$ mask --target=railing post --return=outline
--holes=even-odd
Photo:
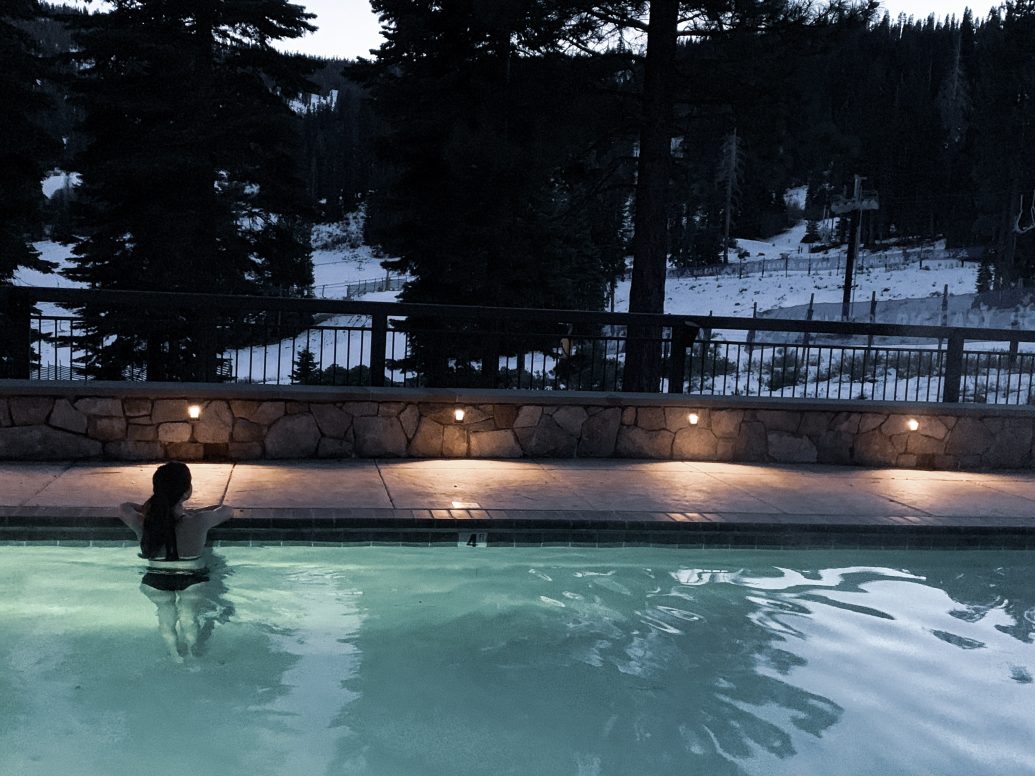
[[[493,388],[497,386],[499,374],[500,342],[501,321],[494,319],[487,322],[487,330],[484,336],[482,354],[482,367],[481,374],[484,388]]]
[[[751,328],[746,335],[746,342],[748,355],[750,356],[753,352],[754,342],[756,336],[756,332],[754,328]],[[752,319],[757,318],[757,302],[754,301],[752,311]]]
[[[959,401],[963,367],[963,354],[965,342],[963,332],[954,328],[948,338],[946,354],[946,362],[942,401],[948,403],[954,403]]]
[[[10,288],[0,288],[0,377],[11,379],[31,379],[32,338],[32,324],[31,319],[32,303],[22,298],[16,298]]]
[[[668,383],[668,393],[683,394],[684,378],[686,370],[686,353],[693,343],[700,328],[688,321],[682,321],[672,324],[672,333]]]
[[[807,307],[805,320],[808,322],[813,320],[814,312],[814,291],[810,295],[810,299]],[[803,345],[806,349],[809,347],[810,341],[811,331],[807,328],[803,335]]]
[[[372,318],[370,380],[370,385],[374,387],[383,387],[385,383],[387,323],[387,313],[373,313]]]
[[[196,379],[203,382],[218,382],[217,355],[218,348],[217,339],[217,319],[213,310],[205,309],[200,312],[195,323],[195,345],[199,362],[196,367]]]

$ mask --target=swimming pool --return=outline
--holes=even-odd
[[[1035,774],[1035,559],[1030,552],[722,551],[659,549],[227,547],[216,551],[211,580],[194,602],[199,618],[198,656],[174,663],[158,633],[156,607],[137,587],[141,571],[132,548],[0,546],[0,774],[96,776],[138,772],[224,776],[530,774],[579,776],[679,774]]]

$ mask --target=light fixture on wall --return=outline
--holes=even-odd
[[[192,404],[187,407],[187,412],[189,419],[196,420],[200,418],[202,411],[201,405],[197,404]]]
[[[688,420],[691,425],[697,425],[700,419],[699,414],[695,412],[691,412],[688,416]]]
[[[454,417],[457,422],[462,422],[465,416],[465,409],[457,407],[454,411]]]
[[[920,425],[918,419],[910,418],[907,422],[907,426],[910,431],[917,431]]]

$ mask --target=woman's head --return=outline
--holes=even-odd
[[[169,462],[159,467],[155,472],[152,479],[154,496],[158,497],[170,505],[175,505],[189,497],[192,489],[190,469],[182,462]]]
[[[176,507],[190,496],[192,491],[190,471],[185,464],[178,462],[170,462],[158,467],[153,476],[153,494],[145,506],[145,513],[141,543],[141,553],[148,558],[158,558],[164,549],[165,560],[178,560],[178,550],[175,530],[180,517],[177,513]]]

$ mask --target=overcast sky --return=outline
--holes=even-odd
[[[368,0],[292,0],[316,15],[313,21],[319,28],[316,32],[298,40],[287,42],[282,48],[318,56],[348,58],[370,55],[370,49],[376,49],[381,43],[379,21],[372,11]],[[882,5],[896,18],[900,12],[924,19],[933,12],[939,18],[953,14],[960,16],[967,6],[973,8],[975,18],[983,18],[989,9],[999,5],[999,0],[883,0]],[[65,4],[97,7],[101,4],[99,0],[64,0]]]
[[[288,49],[321,56],[354,58],[360,56],[369,56],[369,49],[376,48],[380,45],[379,24],[377,18],[371,11],[368,0],[293,0],[307,7],[308,11],[318,16],[313,22],[319,26],[318,32],[287,44]],[[895,17],[900,13],[925,18],[932,13],[940,18],[952,14],[962,16],[963,9],[969,6],[973,9],[975,18],[983,18],[991,7],[999,4],[993,0],[887,0],[881,4]]]

